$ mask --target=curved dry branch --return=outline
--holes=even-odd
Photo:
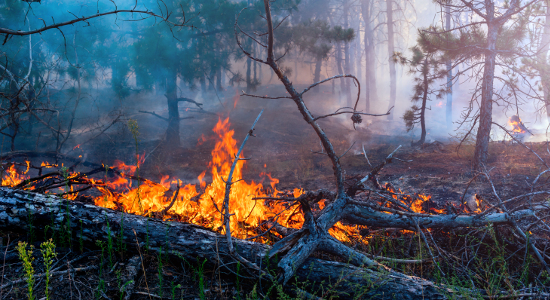
[[[14,30],[8,28],[4,28],[0,27],[0,34],[13,35],[21,36],[30,35],[43,32],[52,29],[58,29],[65,26],[77,23],[104,16],[122,13],[135,13],[148,15],[153,17],[162,19],[165,22],[173,26],[180,27],[186,26],[187,21],[184,14],[183,22],[179,23],[174,23],[168,20],[168,16],[159,15],[151,11],[147,10],[137,10],[133,9],[129,10],[119,10],[117,9],[112,11],[102,13],[98,13],[93,15],[80,17],[64,22],[59,23],[55,23],[51,25],[44,26],[38,29],[26,31]]]

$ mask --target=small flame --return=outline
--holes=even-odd
[[[526,133],[526,130],[524,125],[519,116],[515,115],[509,118],[508,124],[512,127],[512,133],[517,134],[522,134]]]

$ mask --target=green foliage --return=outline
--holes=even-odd
[[[107,246],[109,258],[110,267],[114,266],[113,265],[113,248],[112,231],[111,231],[109,222],[106,216],[105,221],[106,219],[107,238]]]
[[[175,283],[173,282],[170,284],[172,285],[171,290],[171,299],[174,300],[176,299],[176,293],[175,295],[176,289],[181,288],[181,284],[175,285]]]
[[[50,289],[51,269],[53,261],[53,258],[57,256],[56,252],[55,251],[55,245],[52,241],[52,239],[46,241],[41,244],[41,250],[43,258],[45,270],[45,291],[46,299],[49,300],[50,298]]]
[[[436,99],[441,99],[446,92],[445,88],[434,89],[433,85],[446,76],[446,70],[442,67],[445,63],[444,56],[438,54],[435,48],[428,42],[424,39],[431,37],[422,34],[426,32],[421,29],[417,40],[417,44],[409,49],[412,53],[410,58],[405,57],[404,55],[398,52],[394,53],[393,58],[395,62],[409,67],[409,73],[416,76],[414,78],[413,94],[411,100],[413,103],[420,102],[420,106],[414,104],[404,113],[403,117],[407,131],[414,129],[415,125],[421,122],[425,124],[425,111],[427,107],[427,103],[433,95]],[[425,127],[423,127],[421,140],[419,142],[423,143],[423,137],[425,137]]]
[[[28,244],[25,242],[19,242],[17,246],[17,250],[19,254],[19,258],[21,259],[25,273],[25,279],[27,283],[27,296],[29,300],[34,300],[35,298],[34,293],[33,295],[34,289],[34,281],[35,283],[34,274],[34,269],[32,265],[34,258],[32,255],[33,251],[33,247],[32,245],[27,249]]]
[[[423,52],[434,52],[439,51],[443,56],[443,60],[456,60],[463,59],[477,61],[482,61],[485,56],[485,52],[484,48],[487,44],[486,24],[471,24],[473,25],[449,32],[440,27],[431,26],[419,31],[418,43]],[[500,28],[497,38],[496,46],[496,50],[500,50],[499,55],[504,58],[513,56],[522,42],[527,37],[528,31],[527,23],[532,12],[532,9],[526,9],[516,16],[511,24]]]

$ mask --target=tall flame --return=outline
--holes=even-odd
[[[211,183],[207,184],[205,171],[198,176],[199,185],[189,184],[181,187],[181,181],[164,176],[159,183],[141,179],[137,175],[145,155],[138,155],[136,166],[127,165],[117,160],[114,165],[121,175],[111,180],[83,179],[85,183],[92,185],[103,194],[93,199],[96,205],[135,214],[159,216],[166,218],[175,217],[180,221],[192,223],[224,233],[222,212],[226,184],[232,163],[237,151],[237,142],[234,138],[234,130],[231,130],[228,118],[220,118],[213,130],[216,142],[214,148],[211,152],[212,158],[208,165],[211,177]],[[252,199],[256,197],[277,197],[283,195],[298,197],[305,192],[301,189],[295,189],[291,192],[282,192],[275,187],[280,181],[264,171],[259,175],[268,180],[270,188],[266,189],[261,183],[243,181],[243,167],[247,161],[238,161],[233,174],[231,191],[229,197],[230,226],[232,235],[238,238],[244,238],[256,235],[269,227],[265,223],[274,221],[285,227],[299,229],[305,221],[300,206],[290,203]],[[401,190],[396,191],[389,183],[385,188],[392,193],[392,197],[417,213],[446,213],[442,210],[434,208],[429,195],[418,194],[411,196],[402,194]],[[328,232],[339,240],[346,242],[361,240],[366,243],[360,233],[365,226],[349,225],[338,222]],[[2,186],[15,186],[28,179],[29,161],[26,171],[19,173],[13,163],[9,166],[2,179]],[[58,188],[67,199],[75,199],[77,195],[72,185]],[[42,166],[46,168],[59,167],[55,165],[42,162]],[[180,186],[177,193],[168,191],[175,185]],[[317,203],[320,210],[324,209],[326,200]],[[161,213],[173,202],[166,216]],[[71,173],[68,178],[77,178],[78,173]],[[202,135],[199,142],[207,139]],[[178,199],[171,199],[176,193]],[[262,241],[266,241],[266,237],[262,237]]]

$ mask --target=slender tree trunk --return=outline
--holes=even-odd
[[[537,66],[540,68],[539,73],[541,78],[541,82],[543,90],[544,101],[546,106],[547,116],[550,122],[550,65],[548,61],[548,53],[550,49],[550,0],[545,1],[546,7],[546,12],[545,17],[544,28],[539,47],[539,54]]]
[[[338,42],[335,48],[336,52],[336,62],[337,66],[338,74],[344,74],[344,71],[342,67],[342,43],[340,42]],[[340,78],[340,96],[345,90],[345,78]]]
[[[166,141],[167,145],[179,147],[180,145],[180,119],[178,106],[177,93],[177,73],[175,72],[169,76],[168,76],[166,81],[167,85],[166,93],[169,117],[168,118],[168,127],[166,133]]]
[[[393,6],[393,0],[386,0],[386,6],[388,42],[389,67],[390,77],[390,95],[389,104],[388,108],[395,106],[396,100],[396,68],[395,63],[393,60],[393,54],[395,51],[394,41]],[[387,119],[392,120],[393,118],[393,114],[389,114]]]
[[[294,62],[294,82],[297,82],[298,80],[298,59],[295,59]]]
[[[209,91],[214,91],[216,90],[215,83],[216,70],[213,68],[212,68],[209,75],[209,81],[208,79],[209,87]]]
[[[452,127],[452,67],[451,60],[446,61],[447,81],[447,92],[446,99],[447,97],[446,108],[446,119],[447,131],[451,133]],[[450,6],[446,6],[446,30],[451,30],[451,19]]]
[[[428,84],[428,74],[429,72],[428,57],[426,57],[423,66],[423,95],[421,108],[420,115],[421,131],[421,135],[420,140],[415,143],[412,144],[416,146],[420,146],[425,143],[426,135],[426,130],[425,113],[427,104],[428,90],[429,85]]]
[[[349,42],[345,42],[343,46],[344,46],[344,70],[345,74],[351,74],[350,63],[350,47]],[[349,28],[349,0],[344,0],[343,6],[344,20],[344,26],[346,29]],[[347,106],[351,107],[353,106],[352,101],[350,87],[350,80],[344,80],[345,86],[345,94],[347,101]]]
[[[314,77],[313,82],[317,82],[320,81],[320,75],[322,64],[323,61],[321,57],[317,57],[316,60],[314,75]]]
[[[77,50],[76,45],[76,39],[77,31],[75,31],[73,41],[73,45],[75,57],[75,66],[77,69],[77,96],[75,100],[75,104],[73,109],[71,115],[68,126],[67,131],[64,138],[57,146],[56,152],[60,151],[63,145],[69,138],[71,134],[74,121],[76,115],[76,111],[79,105],[79,102],[81,98],[81,68],[79,65],[79,59]]]
[[[18,115],[14,112],[18,110],[19,102],[18,96],[15,96],[19,91],[15,82],[10,81],[10,102],[9,119],[10,123],[9,128],[9,134],[11,145],[10,150],[15,152],[15,139],[18,133],[19,125],[19,119]]]
[[[253,81],[255,85],[258,81],[257,72],[257,68],[258,62],[254,61],[253,64],[253,71],[254,77]],[[257,46],[255,42],[253,47],[254,53],[255,56],[256,54],[256,50]]]
[[[366,113],[370,112],[370,106],[371,102],[377,98],[376,86],[375,69],[375,56],[374,33],[372,28],[371,19],[373,0],[363,0],[361,4],[362,15],[364,23],[364,41],[365,47],[364,49],[366,65],[365,70],[365,83],[366,107]]]
[[[216,72],[216,80],[217,90],[219,91],[223,91],[222,78],[222,69],[223,68],[219,67]]]
[[[357,36],[355,46],[354,56],[355,58],[355,67],[356,77],[358,78],[359,82],[363,82],[362,71],[362,51],[360,34],[361,30],[361,20],[359,14],[357,17],[357,27],[356,25],[357,31]]]
[[[201,90],[203,94],[206,94],[207,90],[206,77],[204,73],[199,76],[199,81],[201,86]],[[168,93],[169,88],[167,82],[167,86],[166,89]]]
[[[492,121],[492,107],[493,85],[495,68],[496,52],[495,54],[496,43],[499,27],[494,20],[494,3],[490,1],[490,5],[487,5],[487,23],[488,27],[487,42],[487,48],[485,56],[484,72],[482,82],[482,91],[480,107],[479,125],[476,140],[476,145],[474,155],[474,170],[480,170],[486,164],[488,157],[488,150]]]
[[[246,92],[249,93],[252,91],[252,83],[251,74],[252,60],[249,58],[247,58],[247,62],[246,79],[246,84],[247,84],[246,88]],[[254,55],[254,52],[252,48],[252,55]],[[250,45],[251,46],[252,46],[251,42]]]

